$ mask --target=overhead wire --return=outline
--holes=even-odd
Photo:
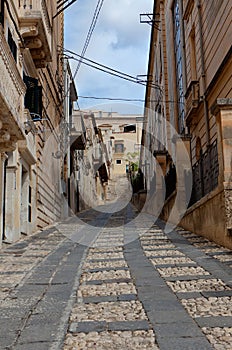
[[[143,102],[143,104],[146,100],[145,99],[141,99],[125,98],[116,97],[116,98],[109,97],[105,97],[89,96],[85,96],[79,95],[79,98],[88,99],[101,100],[118,101],[136,102]],[[155,102],[160,103],[160,102],[164,103],[169,103],[178,104],[178,103],[182,104],[184,102],[182,102],[171,100],[166,101],[158,99],[149,99],[148,102]]]
[[[81,54],[82,57],[84,58],[86,52],[88,47],[94,30],[96,26],[97,21],[102,7],[104,2],[104,0],[98,0],[93,16],[86,38]],[[78,72],[82,62],[82,60],[80,60],[76,68],[72,78],[74,80]],[[69,92],[70,88],[69,88],[65,94],[63,100],[66,98]],[[58,0],[60,1],[62,0]],[[63,48],[62,49],[63,51]]]
[[[147,84],[152,87],[158,89],[162,92],[162,90],[159,85],[150,82],[145,80],[138,79],[138,78],[128,74],[99,63],[90,59],[83,57],[80,55],[70,50],[64,49],[64,53],[68,53],[72,55],[72,56],[65,54],[66,58],[72,59],[78,61],[82,58],[82,63],[98,70],[125,80],[138,84],[145,86],[147,86]]]
[[[90,67],[98,70],[108,74],[125,80],[131,82],[145,86],[150,86],[153,88],[159,89],[162,94],[162,90],[159,85],[153,83],[145,80],[138,79],[138,77],[135,77],[126,73],[121,72],[115,69],[111,68],[92,60],[85,57],[86,52],[92,35],[96,25],[98,17],[104,2],[104,0],[98,0],[94,13],[90,27],[88,31],[84,45],[82,51],[80,55],[70,50],[63,48],[62,49],[65,54],[64,57],[78,61],[78,64],[73,75],[73,81],[77,74],[82,63]],[[64,97],[64,100],[67,95],[69,91],[69,88]],[[144,102],[144,100],[137,100],[137,102]],[[128,101],[128,99],[119,99],[121,100]],[[67,0],[64,0],[63,4],[67,2]],[[63,0],[58,0],[58,3],[62,1]],[[72,56],[66,54],[68,53],[72,55]],[[136,99],[133,100],[136,102]]]
[[[104,0],[98,0],[97,5],[95,9],[91,24],[87,34],[86,38],[81,54],[82,59],[79,62],[75,70],[75,71],[73,76],[74,80],[78,72],[88,47],[94,30],[96,26],[97,21],[102,7],[104,2]]]
[[[139,99],[123,98],[119,98],[103,97],[88,96],[84,96],[80,95],[78,96],[79,98],[88,99],[102,100],[117,101],[123,101],[140,102],[145,102],[145,100],[143,99]]]
[[[70,0],[58,0],[57,3],[57,12],[53,17],[53,19],[57,17],[60,13],[64,12],[64,10],[71,6],[71,5],[77,1],[78,0],[71,0],[71,2],[69,2],[68,1]],[[68,2],[69,3],[67,4],[65,6],[65,3],[67,3]]]

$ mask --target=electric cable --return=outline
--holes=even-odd
[[[140,102],[145,102],[145,100],[143,99],[138,99],[122,98],[117,98],[105,97],[101,97],[87,96],[83,96],[79,95],[80,98],[87,99],[103,100],[116,101],[123,101]]]
[[[66,49],[64,49],[64,52],[67,52],[73,55],[73,56],[65,55],[66,58],[72,59],[78,61],[79,61],[81,57],[82,63],[98,70],[125,80],[138,84],[145,86],[147,86],[147,85],[160,90],[162,94],[162,90],[160,86],[156,84],[143,80],[138,80],[138,78],[111,68],[96,62],[96,61],[91,60],[81,56],[76,53]],[[75,57],[74,56],[77,56],[77,58]]]
[[[58,10],[56,14],[52,17],[53,19],[57,17],[60,13],[64,12],[64,10],[71,6],[71,5],[77,1],[78,0],[71,0],[71,2],[70,2],[64,6],[62,6],[66,3],[67,3],[68,0],[64,0],[61,4],[60,2],[63,0],[58,0],[57,5],[57,10]]]
[[[81,54],[81,55],[84,59],[84,56],[86,52],[88,47],[94,30],[96,26],[97,20],[99,16],[100,12],[104,2],[104,0],[98,0],[93,16],[86,38]],[[78,72],[81,65],[83,59],[79,61],[72,78],[74,80]],[[69,92],[70,88],[68,88],[68,89],[64,96],[62,103],[63,103]],[[63,50],[64,50],[64,48],[60,48]]]
[[[82,60],[84,57],[88,47],[94,30],[96,26],[97,20],[99,16],[100,12],[104,2],[104,0],[98,0],[97,6],[96,6],[91,24],[89,29],[87,35],[83,48],[81,54],[82,59],[79,62],[75,70],[73,77],[74,80],[78,72],[82,62]]]
[[[145,99],[127,98],[123,98],[117,97],[113,98],[109,97],[105,97],[89,96],[85,96],[79,95],[79,98],[88,99],[100,100],[117,101],[135,102],[146,102],[146,100]],[[184,102],[175,101],[170,100],[166,101],[157,99],[149,99],[148,102],[165,103],[179,104],[184,104]]]

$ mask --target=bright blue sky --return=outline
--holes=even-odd
[[[147,74],[148,53],[150,38],[150,31],[151,27],[147,24],[140,24],[140,13],[152,13],[153,9],[153,0],[105,0],[98,18],[98,20],[85,56],[87,58],[133,76],[142,75]],[[77,89],[79,96],[92,96],[118,98],[144,99],[145,93],[145,88],[140,85],[131,83],[111,76],[82,64],[75,79]],[[81,54],[88,30],[97,4],[97,0],[78,0],[65,11],[65,48]],[[79,105],[81,109],[90,108],[97,104],[96,109],[104,109],[102,103],[107,103],[107,107],[104,108],[110,111],[118,111],[122,113],[135,113],[142,112],[143,103],[118,103],[114,104],[104,101],[96,101],[87,99],[79,98]],[[78,63],[70,60],[73,74]]]

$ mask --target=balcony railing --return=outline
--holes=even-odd
[[[51,61],[51,22],[50,17],[48,11],[47,4],[45,0],[19,0],[19,12],[18,10],[19,19],[20,31],[25,41],[25,46],[29,48],[36,66],[37,67],[44,67],[47,62]]]
[[[1,62],[0,69],[0,115],[3,123],[3,128],[5,122],[8,126],[9,132],[14,135],[19,139],[24,139],[25,137],[23,130],[24,129],[23,118],[23,101],[26,90],[26,88],[18,69],[15,61],[13,57],[8,44],[3,33],[2,27],[0,24],[0,58]]]
[[[217,143],[217,139],[207,150],[204,154],[202,154],[199,160],[195,164],[192,169],[193,185],[192,195],[189,206],[193,205],[194,203],[198,201],[217,187],[218,183],[219,167],[218,158]]]

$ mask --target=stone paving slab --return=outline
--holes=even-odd
[[[216,291],[203,291],[201,292],[202,296],[207,297],[205,298],[215,297],[219,297],[232,296],[232,290],[220,290]]]
[[[122,322],[124,321],[113,322],[109,322],[108,325],[108,329],[111,331],[132,331],[143,330],[147,330],[151,329],[151,327],[148,322],[149,321],[143,320],[138,320],[136,321],[130,321]]]
[[[200,329],[201,328],[196,327],[194,321],[190,320],[188,321],[169,323],[164,324],[164,323],[156,325],[154,328],[157,338],[173,338],[192,337],[202,337],[202,333]]]
[[[41,342],[21,343],[17,344],[14,348],[14,350],[46,350],[50,349],[52,345],[56,348],[58,348],[59,344],[54,341],[55,342],[49,341],[47,342],[45,341]]]
[[[125,259],[121,258],[110,258],[96,259],[92,258],[86,261],[89,263],[95,263],[99,262],[112,261],[112,262],[115,261],[115,262],[118,261],[122,261]]]
[[[185,281],[192,280],[190,281],[197,280],[204,278],[205,280],[213,278],[212,277],[212,275],[186,275],[182,276],[171,276],[169,277],[163,276],[167,282],[168,281],[172,282],[179,281]]]
[[[108,331],[106,330],[113,331],[127,331],[146,330],[144,331],[151,329],[151,327],[147,321],[145,320],[138,320],[134,321],[120,321],[114,322],[98,321],[78,322],[74,322],[70,324],[69,328],[69,332],[72,333],[82,333],[99,332]]]
[[[122,294],[118,295],[101,296],[85,297],[83,298],[83,302],[87,304],[94,303],[109,302],[122,301],[126,301],[137,300],[137,295],[133,294]]]
[[[202,297],[203,293],[201,292],[177,292],[176,295],[178,298],[179,299],[193,299],[197,298]]]
[[[88,322],[74,322],[70,324],[69,328],[69,332],[72,333],[84,333],[95,332],[99,332],[106,331],[107,329],[107,322],[105,321],[90,321]]]
[[[232,327],[232,324],[231,317],[221,316],[215,316],[211,317],[199,317],[195,318],[195,320],[200,327],[219,327],[221,328],[226,327]]]
[[[202,337],[179,337],[161,338],[157,337],[157,341],[160,349],[165,350],[194,350],[198,349],[203,350],[213,350],[213,348],[203,335]]]
[[[196,267],[196,263],[179,263],[171,264],[173,263],[168,263],[166,264],[154,264],[155,266],[155,268],[163,268],[172,267],[170,268],[179,267]]]
[[[125,266],[125,267],[123,266],[121,267],[111,267],[95,268],[89,268],[91,269],[87,268],[87,270],[85,267],[85,271],[88,272],[94,273],[95,272],[102,272],[106,271],[119,270],[129,270],[129,268]]]
[[[95,280],[85,281],[85,284],[88,285],[99,285],[107,283],[131,283],[132,281],[132,279],[128,278],[118,278],[116,279],[109,279],[99,280]]]

